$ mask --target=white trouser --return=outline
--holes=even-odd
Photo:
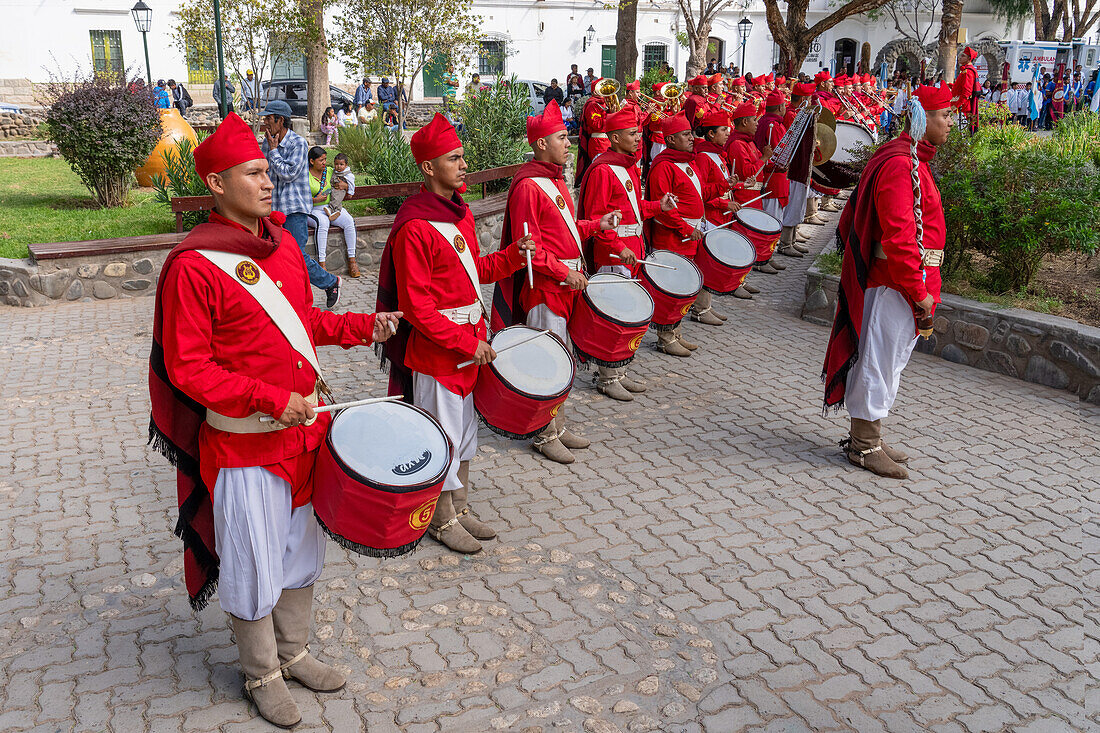
[[[789,196],[787,205],[783,210],[781,222],[784,227],[796,226],[802,223],[806,215],[806,210],[808,187],[802,183],[791,181],[789,185]]]
[[[772,216],[778,220],[782,221],[783,217],[783,208],[780,204],[778,199],[774,198],[764,198],[762,201],[762,207],[764,212]]]
[[[477,450],[477,418],[474,407],[472,394],[462,397],[449,390],[431,377],[421,373],[413,372],[413,404],[427,411],[437,419],[454,446],[455,454],[444,481],[443,491],[452,491],[462,486],[457,476],[459,463],[473,458]]]
[[[911,355],[917,341],[913,312],[906,300],[898,291],[880,285],[865,292],[863,316],[858,359],[848,375],[846,382],[845,403],[851,417],[871,421],[886,418],[896,398],[901,374]]]
[[[632,277],[631,269],[623,265],[604,265],[599,268],[598,274],[602,274],[609,273],[622,275],[628,278]]]
[[[546,304],[540,304],[527,313],[527,326],[538,329],[548,329],[562,339],[568,349],[571,345],[567,328],[567,319],[554,313]]]
[[[220,560],[219,603],[224,611],[244,620],[257,620],[269,615],[285,589],[303,588],[312,585],[321,574],[325,550],[325,537],[315,518],[311,503],[292,510],[291,486],[287,481],[260,467],[221,468],[212,494],[215,547]]]
[[[343,230],[347,251],[349,258],[354,258],[356,250],[356,229],[353,219],[346,209],[341,209],[340,213],[334,223],[330,221],[328,215],[324,213],[323,207],[314,207],[312,214],[317,218],[316,238],[318,253],[318,262],[324,264],[327,252],[328,235],[331,226],[335,225]]]

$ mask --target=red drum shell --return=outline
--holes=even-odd
[[[634,323],[622,323],[611,319],[595,309],[586,292],[578,299],[568,322],[568,331],[575,350],[585,361],[590,360],[602,366],[615,367],[625,365],[632,360],[650,323],[650,319]]]
[[[427,482],[412,486],[390,486],[366,479],[348,468],[335,453],[328,438],[319,449],[314,471],[312,503],[314,511],[326,534],[339,544],[360,554],[376,557],[393,557],[412,551],[423,537],[433,515],[451,459],[447,460],[441,473]],[[447,438],[448,454],[453,457],[453,447]]]
[[[694,293],[689,296],[669,293],[654,282],[646,266],[638,266],[638,276],[642,285],[654,300],[654,314],[651,320],[652,324],[665,326],[678,324],[687,314],[698,296],[698,292]],[[688,262],[695,265],[693,261],[685,256],[681,255]]]
[[[779,230],[774,232],[757,230],[743,222],[737,215],[738,212],[734,212],[735,222],[730,228],[742,234],[753,243],[757,253],[757,264],[762,264],[771,258],[781,237],[782,227],[779,221],[768,215],[777,226]],[[754,213],[758,215],[766,213],[756,209]]]
[[[561,345],[574,370],[567,387],[556,395],[537,395],[526,392],[508,382],[491,363],[480,368],[473,393],[475,409],[485,422],[494,432],[517,439],[529,438],[538,434],[553,420],[561,406],[567,400],[575,375],[575,366],[564,345]],[[550,333],[554,338],[558,338],[555,334]]]
[[[747,276],[751,271],[753,263],[740,267],[734,267],[716,258],[707,245],[705,237],[696,252],[695,263],[703,275],[704,288],[713,293],[721,295],[730,294],[742,285]],[[755,247],[755,243],[749,240],[750,244]]]

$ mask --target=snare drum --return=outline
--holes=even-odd
[[[762,264],[770,259],[781,236],[782,226],[780,221],[760,209],[745,207],[734,213],[735,222],[730,228],[742,234],[754,245],[756,253],[756,262]]]
[[[637,282],[606,282],[625,279],[619,275],[607,273],[591,276],[589,284],[578,299],[568,323],[569,334],[576,354],[582,361],[592,361],[601,366],[610,367],[623,366],[632,360],[654,314],[654,301],[647,291]]]
[[[426,532],[453,456],[453,446],[436,419],[424,410],[403,402],[382,402],[343,409],[333,420],[315,463],[312,503],[317,517],[326,534],[343,546],[361,554],[377,557],[392,557],[412,551]]]
[[[709,231],[697,252],[695,262],[702,274],[704,285],[708,291],[718,294],[726,294],[731,293],[741,286],[756,260],[757,255],[755,246],[743,235],[728,228]]]
[[[503,350],[508,345],[531,338],[539,330],[518,324],[498,331],[490,341],[490,346],[499,353],[491,363],[480,368],[473,393],[475,408],[490,429],[507,437],[521,439],[535,436],[551,422],[571,390],[575,374],[574,361],[562,341],[553,333],[543,334],[518,346]]]
[[[691,260],[684,256],[671,251],[658,249],[653,251],[647,258],[657,263],[676,267],[673,270],[655,267],[648,267],[642,264],[637,267],[642,285],[654,300],[654,312],[651,323],[664,326],[678,324],[688,312],[703,286],[703,278],[698,268]]]

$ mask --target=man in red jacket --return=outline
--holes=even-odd
[[[536,249],[529,236],[488,255],[480,256],[473,215],[459,194],[465,190],[466,165],[463,148],[452,125],[438,113],[428,125],[415,132],[409,144],[425,181],[420,192],[402,203],[384,252],[379,282],[379,303],[387,303],[394,295],[410,327],[403,350],[387,347],[386,355],[398,375],[412,377],[396,384],[391,370],[391,394],[399,389],[417,405],[435,416],[455,447],[455,458],[450,467],[428,533],[452,550],[467,554],[481,551],[480,540],[496,537],[496,532],[469,513],[469,462],[477,451],[477,423],[472,394],[479,368],[496,358],[488,342],[484,316],[488,313],[481,298],[481,283],[501,280],[526,264],[524,252]],[[459,369],[459,364],[472,360],[474,364]]]
[[[765,114],[759,119],[754,139],[755,145],[768,159],[788,130],[783,123],[786,107],[786,98],[779,92],[772,91],[766,98]],[[762,175],[764,182],[763,191],[766,195],[763,201],[763,210],[778,221],[782,222],[784,211],[789,201],[789,184],[786,167],[775,166],[768,162]],[[758,271],[768,274],[775,274],[787,267],[773,258],[765,263],[754,267]]]
[[[598,232],[589,239],[587,244],[592,254],[590,260],[599,272],[614,272],[633,278],[637,260],[644,257],[645,248],[641,223],[661,212],[675,208],[674,198],[667,193],[660,201],[644,200],[637,168],[634,163],[641,136],[633,113],[627,109],[608,115],[605,123],[610,149],[594,160],[580,183],[578,218],[596,218],[615,211],[621,212],[622,217],[613,229]],[[597,390],[619,401],[632,401],[632,392],[644,392],[645,384],[627,377],[625,367],[609,367],[598,365]]]
[[[846,405],[851,418],[850,438],[843,443],[849,462],[879,475],[906,479],[906,454],[883,443],[881,421],[887,417],[895,399],[901,374],[917,341],[917,323],[930,320],[940,296],[940,272],[945,240],[945,221],[940,195],[929,166],[938,146],[944,144],[954,123],[950,87],[920,87],[914,94],[924,113],[908,116],[904,134],[880,147],[863,170],[858,191],[842,214],[837,234],[844,248],[838,307],[823,369],[826,408]],[[914,166],[918,175],[918,184],[912,182]]]
[[[538,256],[533,258],[534,286],[530,286],[525,269],[519,270],[509,279],[499,282],[494,290],[492,321],[494,330],[521,323],[534,328],[552,330],[568,347],[570,340],[567,325],[578,297],[587,284],[582,243],[598,231],[613,229],[615,218],[621,218],[621,211],[608,212],[598,219],[577,221],[573,201],[564,181],[563,167],[567,162],[570,145],[559,107],[551,100],[541,115],[527,117],[527,136],[534,158],[520,169],[512,179],[502,231],[502,248],[508,242],[520,239],[528,232],[538,247]],[[575,460],[570,450],[589,448],[590,442],[566,428],[564,404],[547,427],[534,441],[533,447],[544,456],[558,463],[568,464]]]
[[[338,315],[315,308],[308,278],[297,243],[281,225],[285,217],[272,211],[268,164],[250,128],[232,112],[194,152],[196,171],[215,197],[209,223],[198,226],[167,256],[158,285],[149,381],[152,407],[151,441],[176,465],[180,508],[178,532],[185,542],[185,575],[193,607],[203,608],[220,580],[219,604],[230,616],[246,679],[245,692],[266,720],[286,728],[302,719],[283,677],[319,692],[343,688],[345,676],[307,653],[314,583],[322,571],[325,539],[311,507],[313,465],[331,417],[313,412],[325,387],[315,348],[319,345],[359,346],[386,339],[395,329],[400,313]]]
[[[952,88],[952,103],[964,117],[964,122],[972,134],[978,130],[978,119],[979,101],[981,97],[981,86],[978,81],[977,70],[973,63],[978,54],[968,45],[963,51],[955,81]]]
[[[592,94],[586,102],[581,112],[579,122],[578,150],[575,174],[575,180],[579,183],[588,167],[597,156],[608,149],[607,135],[605,129],[605,120],[608,113],[603,98]],[[594,88],[601,80],[597,80],[593,85]]]

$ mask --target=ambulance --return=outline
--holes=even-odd
[[[1013,83],[1025,83],[1030,82],[1046,73],[1053,75],[1063,71],[1071,73],[1078,65],[1082,67],[1082,79],[1087,82],[1100,63],[1100,43],[1074,38],[1072,42],[1048,41],[1000,41],[999,45],[1004,48],[1008,67],[1009,81]],[[996,71],[991,70],[991,76],[995,78],[999,76]]]

